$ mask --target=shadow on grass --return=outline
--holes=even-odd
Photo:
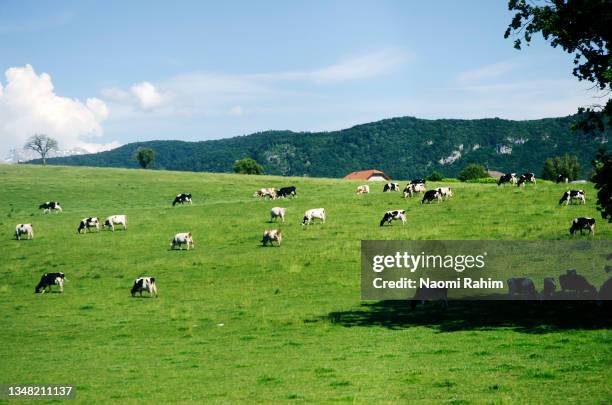
[[[556,301],[544,302],[522,301],[449,301],[447,310],[435,302],[429,302],[412,310],[409,301],[380,301],[371,303],[363,303],[360,308],[348,311],[332,312],[321,318],[305,322],[327,321],[346,327],[369,327],[374,326],[392,329],[404,329],[412,327],[423,326],[436,329],[440,332],[447,332],[477,330],[490,330],[498,328],[506,328],[521,332],[538,334],[573,329],[583,329],[588,330],[612,328],[612,313],[609,301],[600,306],[591,301]]]

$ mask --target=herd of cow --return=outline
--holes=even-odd
[[[403,191],[403,198],[411,198],[418,194],[423,193],[421,204],[441,201],[453,197],[453,190],[449,187],[438,187],[427,191],[425,179],[414,179],[407,184]],[[254,193],[254,197],[268,198],[272,200],[297,197],[297,191],[295,186],[279,188],[261,188]],[[64,273],[45,273],[35,289],[35,293],[43,293],[52,285],[58,285],[63,292]],[[525,173],[517,177],[516,173],[508,173],[500,176],[497,185],[508,183],[523,186],[527,183],[537,183],[534,173]],[[139,277],[134,282],[131,292],[133,296],[137,293],[147,292],[152,295],[158,296],[154,277]],[[508,284],[511,295],[519,293],[531,295],[536,289],[530,279],[509,279]],[[575,235],[579,230],[582,235],[585,230],[594,235],[595,218],[580,217],[572,220],[570,234]],[[191,232],[178,233],[171,239],[170,249],[181,249],[184,244],[187,250],[195,247]],[[326,213],[324,208],[315,208],[305,211],[301,225],[313,224],[315,219],[325,224]],[[558,203],[568,205],[574,201],[585,204],[587,199],[584,190],[567,190]],[[121,226],[127,231],[127,215],[111,215],[104,220],[103,227],[114,232],[116,226]],[[397,219],[406,224],[406,211],[400,209],[385,211],[380,223],[381,227]],[[81,219],[77,229],[78,234],[94,229],[99,232],[101,227],[98,216]],[[282,231],[278,229],[265,229],[261,242],[263,246],[276,242],[279,247],[282,241]],[[34,239],[34,232],[32,224],[18,224],[15,229],[15,237],[18,241],[24,236],[28,239]],[[59,201],[44,202],[38,207],[46,214],[52,211],[58,213],[63,211]],[[284,224],[286,211],[285,207],[273,207],[270,211],[270,223],[280,218]],[[192,194],[180,193],[174,198],[172,205],[192,204]],[[399,192],[400,188],[399,183],[390,182],[383,185],[383,192]],[[555,284],[553,279],[548,278],[544,280],[545,288],[543,292],[545,296]],[[369,194],[370,185],[359,185],[356,194]],[[556,182],[567,182],[567,178],[560,175]],[[576,274],[568,274],[568,277],[581,278]],[[564,283],[560,277],[561,286],[564,290]]]

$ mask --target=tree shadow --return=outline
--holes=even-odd
[[[404,329],[412,327],[423,326],[435,329],[441,332],[448,332],[505,328],[525,333],[541,334],[564,330],[578,329],[591,330],[612,328],[612,302],[603,302],[601,306],[592,301],[449,301],[447,309],[437,302],[427,302],[413,310],[409,299],[405,301],[383,301],[363,303],[359,309],[345,311],[331,312],[326,316],[306,322],[326,321],[346,327],[371,327],[375,326],[393,329]]]

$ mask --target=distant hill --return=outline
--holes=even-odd
[[[219,172],[231,172],[235,161],[248,155],[263,165],[267,174],[322,177],[341,177],[353,171],[371,168],[380,169],[394,178],[408,178],[427,175],[436,169],[446,176],[455,176],[468,163],[481,163],[491,170],[506,171],[533,171],[538,175],[546,158],[567,153],[577,155],[583,168],[583,176],[590,172],[590,162],[600,148],[607,147],[608,132],[592,139],[572,132],[570,128],[574,118],[566,117],[524,121],[514,121],[499,119],[458,120],[454,119],[429,120],[406,117],[387,119],[333,132],[315,132],[269,131],[225,139],[199,142],[167,141],[155,141],[132,143],[106,152],[49,159],[48,164],[111,167],[137,167],[132,155],[138,147],[148,147],[157,151],[156,169]]]

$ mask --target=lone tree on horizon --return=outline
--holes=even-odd
[[[145,169],[153,165],[155,158],[156,153],[153,149],[140,147],[136,150],[134,154],[134,158],[143,169]]]
[[[260,175],[264,173],[264,168],[253,159],[247,157],[242,159],[235,162],[233,168],[235,173],[241,174]]]
[[[29,138],[29,139],[24,146],[24,150],[31,150],[40,155],[42,159],[42,164],[46,167],[46,159],[49,153],[49,152],[58,150],[58,143],[55,139],[43,134],[37,134]]]

